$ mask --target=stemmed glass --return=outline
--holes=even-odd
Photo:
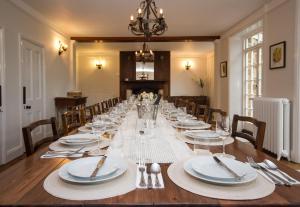
[[[226,146],[225,142],[228,136],[231,136],[231,125],[230,116],[220,116],[222,117],[218,117],[218,118],[216,121],[216,133],[218,133],[219,134],[221,139],[222,139],[222,153],[216,153],[215,155],[222,157],[225,157],[235,159],[234,155],[226,154],[225,148]]]
[[[102,135],[105,133],[106,127],[105,123],[101,120],[97,120],[97,121],[92,123],[92,132],[98,139],[98,146],[100,152],[101,149],[100,144]]]

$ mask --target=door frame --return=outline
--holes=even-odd
[[[2,126],[2,131],[0,137],[0,145],[2,153],[1,155],[0,153],[0,165],[6,163],[6,137],[6,109],[6,98],[5,100],[6,94],[6,89],[5,80],[6,82],[5,75],[6,66],[5,63],[5,45],[4,28],[0,26],[0,66],[2,69],[2,75],[0,79],[0,82],[2,86],[2,109],[3,111],[1,116]]]
[[[35,45],[36,45],[42,49],[42,58],[41,62],[42,66],[41,73],[42,71],[42,88],[43,86],[42,93],[43,91],[42,100],[43,104],[42,105],[42,119],[46,118],[45,117],[46,111],[46,105],[45,107],[46,101],[46,77],[45,73],[46,69],[45,58],[45,48],[43,44],[37,41],[31,39],[20,33],[19,34],[19,61],[19,95],[20,93],[19,100],[19,111],[20,117],[19,122],[20,130],[19,129],[20,136],[20,141],[19,145],[14,148],[17,148],[17,150],[25,150],[24,145],[22,130],[23,118],[23,102],[22,93],[23,95],[22,86],[22,41],[27,41]],[[46,132],[43,127],[43,136],[45,136]]]

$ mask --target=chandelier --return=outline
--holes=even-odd
[[[143,44],[143,48],[140,50],[135,52],[136,57],[136,61],[139,62],[150,62],[154,61],[154,54],[152,50],[150,50],[148,45],[144,42]]]
[[[134,35],[141,36],[143,35],[149,40],[152,35],[161,35],[167,30],[167,26],[163,13],[163,9],[160,9],[158,14],[158,8],[157,8],[154,0],[143,0],[140,4],[139,8],[138,9],[138,13],[136,18],[135,20],[133,15],[131,15],[130,20],[129,26],[128,27]]]

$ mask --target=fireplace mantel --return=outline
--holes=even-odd
[[[138,83],[136,84],[141,83],[141,84],[148,83],[154,83],[152,84],[160,83],[164,83],[168,81],[160,80],[129,80],[127,81],[120,81],[123,83]]]

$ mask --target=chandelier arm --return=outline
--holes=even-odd
[[[156,19],[158,18],[157,14],[157,10],[152,8],[150,5],[150,8],[153,14]]]

